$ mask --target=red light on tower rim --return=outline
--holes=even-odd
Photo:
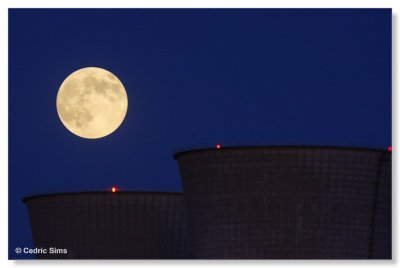
[[[115,193],[116,191],[117,193],[118,189],[116,186],[112,186],[114,187],[111,187],[111,192]]]
[[[392,146],[389,146],[388,149],[389,152],[393,151],[392,150]]]
[[[216,144],[215,148],[216,146],[216,149],[221,149],[221,144]]]

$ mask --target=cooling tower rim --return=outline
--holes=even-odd
[[[245,146],[223,146],[218,149],[215,147],[209,147],[189,149],[182,150],[178,151],[173,154],[173,158],[176,160],[181,156],[187,154],[193,153],[197,153],[209,151],[216,151],[220,152],[221,151],[232,150],[255,149],[320,149],[333,150],[333,149],[337,150],[366,151],[388,153],[392,153],[389,150],[380,148],[354,147],[356,146],[338,146],[304,145],[249,145]]]
[[[95,195],[114,196],[118,196],[130,194],[141,195],[157,195],[178,196],[182,196],[183,198],[183,192],[173,192],[151,191],[119,191],[115,193],[108,191],[83,191],[81,192],[61,192],[51,193],[32,195],[27,196],[22,198],[22,201],[25,203],[33,199],[62,196],[68,196],[89,195]]]

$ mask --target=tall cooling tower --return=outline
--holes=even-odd
[[[37,258],[103,259],[183,259],[188,258],[188,247],[186,227],[186,212],[183,201],[183,195],[176,193],[130,192],[119,192],[115,193],[107,192],[55,194],[28,197],[24,199],[29,211],[30,219],[35,247],[48,249],[52,248],[67,249],[67,254],[36,254]]]
[[[192,253],[194,258],[264,259],[344,259],[391,258],[391,152],[381,150],[352,148],[310,147],[237,147],[186,151],[175,154],[183,180],[188,217],[190,238],[193,249]]]

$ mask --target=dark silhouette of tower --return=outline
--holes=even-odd
[[[380,150],[353,148],[277,146],[263,147],[239,147],[206,149],[186,151],[175,154],[183,180],[193,258],[266,259],[342,259],[391,258],[391,152]]]
[[[34,243],[35,247],[49,250],[50,248],[67,249],[67,253],[49,254],[36,254],[37,258],[103,259],[184,259],[189,257],[186,229],[186,213],[183,201],[183,195],[178,193],[130,192],[88,192],[84,193],[53,194],[28,197],[24,199],[29,211]]]

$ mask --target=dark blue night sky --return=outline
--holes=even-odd
[[[108,190],[113,184],[124,190],[182,191],[177,163],[172,158],[173,152],[183,148],[223,145],[275,145],[279,144],[355,146],[384,148],[391,144],[391,9],[319,9],[177,10],[99,10],[14,10],[9,11],[9,160],[10,258],[33,257],[14,254],[15,247],[33,246],[27,211],[21,200],[26,195],[55,192]],[[82,139],[69,132],[58,118],[55,102],[59,87],[65,78],[75,70],[90,66],[101,67],[113,72],[123,82],[129,97],[128,114],[118,130],[105,138],[94,140]]]

